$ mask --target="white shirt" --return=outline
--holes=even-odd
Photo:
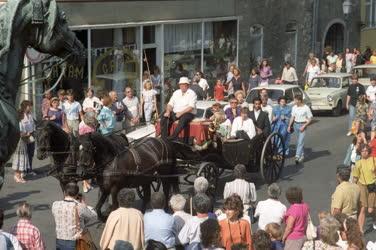
[[[334,63],[335,64],[337,60],[338,56],[336,55],[330,56],[332,55],[328,55],[326,59],[327,59],[329,65]]]
[[[97,111],[99,106],[101,106],[101,101],[96,97],[94,96],[90,98],[88,97],[86,97],[84,101],[82,107],[83,105],[83,109],[85,113],[88,108],[94,109],[94,111]]]
[[[198,83],[199,86],[205,91],[209,89],[209,86],[206,79],[201,78],[199,82]]]
[[[82,110],[81,104],[79,102],[75,101],[71,103],[69,101],[65,101],[63,105],[63,110],[66,116],[66,119],[69,120],[79,120],[80,114],[80,113]]]
[[[231,130],[231,136],[234,137],[236,136],[236,132],[242,130],[246,132],[250,139],[252,139],[256,134],[255,126],[254,125],[252,119],[249,118],[245,120],[240,116],[234,119]]]
[[[262,111],[267,112],[268,114],[269,121],[271,124],[272,120],[272,114],[273,110],[272,106],[267,104],[266,106],[261,106]]]
[[[320,73],[320,69],[316,64],[314,67],[310,66],[310,68],[309,66],[307,72],[308,74],[308,82],[310,83],[312,79]]]
[[[255,187],[254,183],[247,182],[246,180],[240,179],[235,179],[234,181],[226,183],[224,189],[224,195],[223,193],[224,199],[225,199],[232,195],[232,194],[236,194],[240,196],[243,202],[243,204],[248,204],[248,205],[252,202],[256,202],[257,198],[256,188]]]
[[[196,114],[196,110],[197,96],[193,90],[189,89],[183,94],[183,92],[179,89],[174,92],[168,104],[169,105],[173,107],[173,112],[176,113],[180,112],[184,110],[189,107],[192,107],[193,109],[191,113]]]
[[[193,217],[189,214],[183,211],[178,211],[173,214],[175,230],[178,234],[179,233],[186,223],[188,221]]]
[[[255,111],[257,110],[253,110],[254,112],[255,118],[257,122],[257,120],[260,114],[261,110]]]
[[[135,96],[134,96],[131,98],[125,97],[123,100],[123,102],[126,106],[131,115],[132,118],[138,117],[139,114],[138,113],[139,102],[137,97]]]
[[[203,222],[208,219],[208,217],[200,218],[199,219],[196,215],[189,220],[187,222],[181,230],[179,234],[178,235],[179,240],[182,245],[189,244],[193,242],[201,242],[201,238],[200,225]]]
[[[312,118],[313,116],[311,111],[308,106],[304,104],[305,105],[298,107],[300,106],[295,105],[293,106],[292,111],[292,117],[294,117],[294,121],[300,123],[307,122],[307,120]]]
[[[26,114],[25,112],[24,117],[20,122],[19,124],[20,126],[20,131],[24,133],[31,133],[35,131],[35,125],[33,117],[31,114]]]
[[[257,205],[255,212],[255,217],[259,217],[258,225],[259,229],[264,230],[265,230],[265,226],[270,223],[276,223],[280,225],[286,212],[286,206],[281,203],[280,201],[272,199],[268,199],[264,201],[260,201]]]
[[[142,93],[143,101],[147,104],[153,104],[154,98],[154,97],[157,93],[156,90],[152,89],[150,90],[146,90],[144,89]]]
[[[366,91],[366,95],[369,100],[370,101],[374,101],[375,99],[376,90],[376,86],[374,86],[370,85],[370,87],[369,85]]]
[[[292,67],[291,66],[288,70],[287,67],[284,67],[282,75],[281,80],[285,81],[292,82],[298,81],[298,76],[297,78],[296,70]]]
[[[17,238],[13,235],[9,233],[5,232],[1,230],[0,231],[0,249],[3,250],[7,249],[6,246],[6,242],[5,237],[8,238],[11,243],[12,243],[13,247],[12,249],[17,250],[21,250],[23,249],[20,244]],[[5,244],[5,248],[4,246]]]

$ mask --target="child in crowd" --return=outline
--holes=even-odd
[[[283,250],[284,248],[284,244],[282,243],[282,239],[283,233],[282,228],[279,224],[275,223],[270,223],[266,225],[265,230],[270,236],[272,243],[272,250]]]
[[[277,76],[275,80],[275,84],[283,84],[283,81],[282,81],[280,76]]]
[[[156,104],[157,105],[156,95],[157,93],[153,88],[152,81],[148,79],[144,81],[144,89],[142,93],[141,104],[143,108],[142,110],[144,113],[145,120],[148,125],[150,123],[153,111],[157,110]]]
[[[319,221],[323,220],[325,218],[327,218],[325,217],[332,215],[329,212],[325,211],[320,211],[318,214]],[[321,225],[317,226],[316,230],[317,238],[315,239],[320,240],[320,226]]]
[[[221,80],[219,79],[217,79],[216,84],[214,88],[214,97],[215,101],[223,101],[224,99],[225,88]]]

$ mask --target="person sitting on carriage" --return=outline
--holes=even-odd
[[[221,123],[225,122],[226,118],[226,116],[224,112],[221,108],[221,107],[220,103],[214,103],[212,106],[211,111],[213,114],[209,119],[211,123],[210,122],[209,128],[209,132],[213,134],[219,129]]]
[[[232,124],[235,118],[239,116],[240,116],[241,107],[239,106],[238,105],[238,100],[236,98],[232,98],[231,100],[230,98],[230,107],[226,108],[225,111],[226,119],[228,119],[231,123]]]
[[[163,115],[160,122],[161,126],[161,137],[163,138],[176,139],[181,131],[188,126],[190,122],[194,119],[196,112],[196,107],[197,97],[193,90],[189,89],[190,80],[186,77],[181,77],[179,81],[179,89],[174,92],[170,100],[167,105],[166,110]],[[175,130],[169,138],[168,135],[171,123],[177,120],[179,121],[177,126]]]
[[[265,136],[265,137],[269,135],[271,130],[271,126],[269,120],[268,113],[261,110],[262,106],[261,107],[262,102],[260,98],[256,97],[253,101],[253,110],[249,112],[248,116],[251,118],[256,128],[256,131],[257,135],[261,135]]]
[[[248,117],[249,109],[245,107],[241,109],[241,111],[240,116],[235,118],[232,125],[231,132],[231,137],[234,137],[238,139],[243,139],[250,140],[254,137],[256,136],[256,130],[253,121]]]

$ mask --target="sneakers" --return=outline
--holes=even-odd
[[[301,156],[299,159],[299,163],[303,163],[304,161],[304,156]]]
[[[298,157],[297,155],[295,158],[295,164],[297,165],[304,162],[304,156]]]
[[[345,135],[347,136],[351,136],[352,134],[352,132],[350,131]]]
[[[30,172],[27,174],[31,176],[36,176],[38,174],[33,171]]]
[[[295,164],[298,165],[299,163],[299,157],[295,157]]]

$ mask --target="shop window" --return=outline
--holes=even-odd
[[[367,27],[376,27],[376,0],[366,0],[365,5],[365,22]]]
[[[287,49],[285,51],[284,58],[285,62],[289,62],[293,64],[295,68],[296,67],[297,67],[296,63],[297,57],[297,45],[298,47],[297,40],[297,26],[296,22],[291,22],[286,25],[286,30],[285,28],[286,35],[285,46],[283,46]]]
[[[155,26],[143,26],[143,43],[146,44],[151,44],[155,43]]]
[[[220,79],[225,80],[229,65],[236,63],[237,47],[237,20],[232,20],[230,21],[208,22],[205,23],[204,33],[205,31],[204,40],[204,55],[203,67],[205,76],[210,86],[210,92],[213,91],[215,82],[216,79]]]
[[[250,46],[251,50],[250,57],[250,64],[254,67],[259,65],[260,64],[263,57],[263,26],[259,25],[255,25],[250,28]]]

